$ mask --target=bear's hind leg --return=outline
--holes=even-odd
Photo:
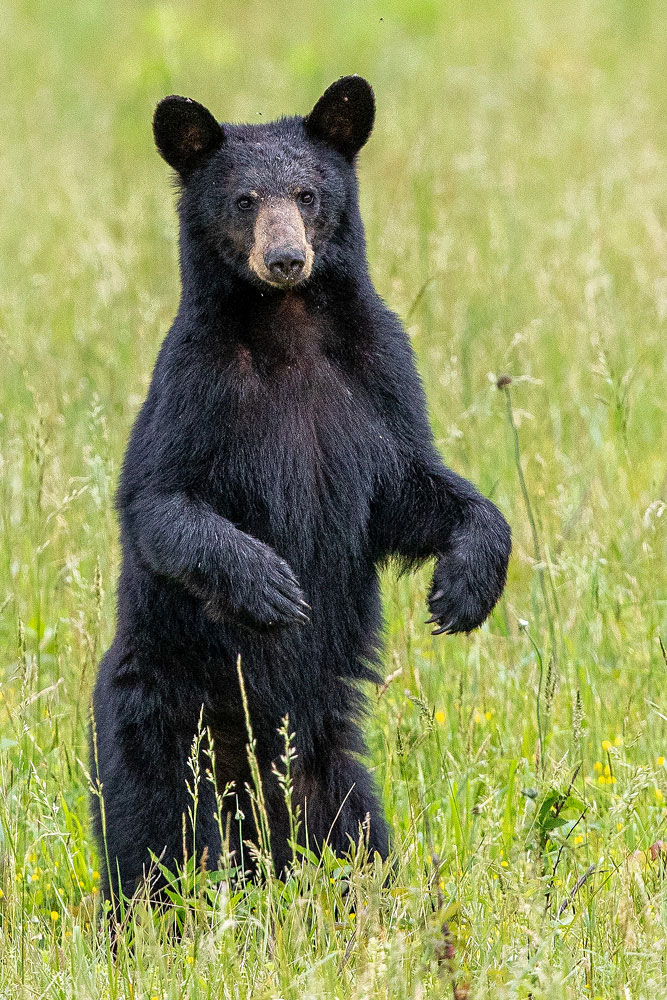
[[[207,869],[217,869],[222,851],[215,792],[206,774],[210,764],[204,748],[200,753],[200,775],[196,787],[196,808],[193,799],[195,780],[189,761],[198,720],[186,727],[170,725],[170,714],[154,693],[137,684],[130,690],[113,686],[113,698],[105,697],[99,683],[94,702],[94,716],[91,755],[91,775],[101,794],[94,794],[92,800],[93,821],[98,844],[100,870],[105,897],[111,900],[118,915],[121,895],[129,900],[143,883],[147,881],[152,898],[161,899],[166,880],[150,855],[172,872],[183,863],[185,850],[189,858],[195,853],[198,865],[205,856]]]
[[[389,836],[381,801],[375,789],[372,777],[361,761],[346,752],[340,751],[331,755],[317,773],[295,777],[295,800],[301,807],[300,842],[318,851],[325,841],[337,855],[346,855],[361,838],[371,858],[376,852],[385,861],[389,853]]]

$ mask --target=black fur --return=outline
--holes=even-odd
[[[155,141],[159,151],[167,163],[171,166],[185,179],[203,158],[209,156],[221,146],[224,140],[223,129],[208,110],[199,103],[187,98],[172,96],[162,100],[156,108],[153,124]]]
[[[373,93],[369,84],[359,76],[344,77],[331,85],[318,101],[304,122],[306,131],[311,138],[322,141],[336,149],[348,159],[353,159],[368,139],[372,131],[375,114],[375,105]]]
[[[480,626],[502,592],[510,549],[510,529],[494,505],[443,464],[433,442],[411,348],[400,322],[383,304],[369,280],[353,159],[372,125],[372,92],[366,83],[350,77],[329,89],[308,119],[295,117],[257,126],[223,125],[220,144],[201,142],[201,129],[193,127],[197,149],[186,145],[194,107],[207,135],[215,134],[204,108],[174,98],[156,116],[157,145],[183,178],[179,209],[182,296],[178,314],[158,356],[150,391],[132,432],[118,494],[123,549],[116,638],[101,664],[94,697],[94,716],[111,879],[107,894],[116,889],[116,871],[129,894],[148,863],[149,848],[170,865],[182,858],[183,813],[188,814],[187,759],[200,714],[214,737],[218,784],[235,781],[245,837],[256,838],[244,785],[249,779],[244,722],[236,664],[241,659],[271,824],[273,857],[278,871],[289,861],[287,815],[270,768],[283,749],[277,730],[285,714],[296,734],[295,799],[303,809],[310,846],[328,842],[343,853],[364,822],[369,850],[388,855],[388,835],[381,805],[362,761],[365,749],[358,722],[363,703],[358,682],[374,679],[381,621],[377,567],[393,556],[411,564],[437,557],[429,605],[436,621],[452,633]],[[306,187],[315,193],[315,203],[301,209],[315,257],[311,277],[288,292],[261,283],[248,267],[253,214],[238,207],[244,191],[285,198]],[[195,844],[214,868],[222,852],[212,787],[202,781]],[[341,126],[340,90],[350,95],[351,128]],[[230,820],[231,848],[239,854],[238,822]],[[101,842],[102,820],[95,804],[96,830]]]

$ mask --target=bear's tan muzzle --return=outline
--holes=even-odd
[[[308,278],[312,269],[314,254],[307,237],[302,217],[296,204],[288,198],[264,201],[259,208],[254,227],[254,243],[249,259],[249,266],[259,278],[275,287],[289,288]]]

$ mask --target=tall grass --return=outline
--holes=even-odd
[[[140,3],[12,1],[0,17],[0,177],[0,339],[3,361],[0,407],[0,996],[33,998],[407,998],[656,998],[667,995],[667,837],[667,432],[667,102],[667,16],[660,2],[370,0],[366,4]],[[506,594],[487,626],[471,637],[432,639],[424,622],[428,574],[384,578],[387,683],[371,694],[370,749],[395,839],[395,876],[387,886],[382,868],[297,853],[293,879],[239,887],[226,870],[207,881],[194,868],[172,902],[184,933],[176,938],[137,901],[114,952],[95,915],[103,858],[95,857],[88,822],[85,736],[94,668],[112,633],[119,550],[112,498],[124,445],[178,298],[174,199],[167,171],[151,146],[150,119],[155,100],[172,91],[196,97],[224,118],[261,121],[283,112],[306,111],[331,79],[356,70],[377,88],[378,124],[359,166],[372,274],[381,293],[406,320],[423,375],[438,443],[448,462],[493,497],[511,519],[516,547]],[[285,722],[286,759],[276,763],[289,787],[291,718]],[[192,771],[192,809],[206,773]]]

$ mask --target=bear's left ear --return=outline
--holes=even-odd
[[[154,113],[153,124],[154,137],[158,150],[167,163],[185,179],[198,164],[222,145],[224,138],[223,129],[210,112],[202,105],[191,99],[174,95],[165,98],[159,102]]]
[[[307,131],[312,137],[327,143],[344,155],[348,160],[352,160],[370,136],[373,126],[375,114],[375,103],[372,88],[366,80],[359,76],[354,75],[341,78],[330,86],[320,98],[304,122]]]

